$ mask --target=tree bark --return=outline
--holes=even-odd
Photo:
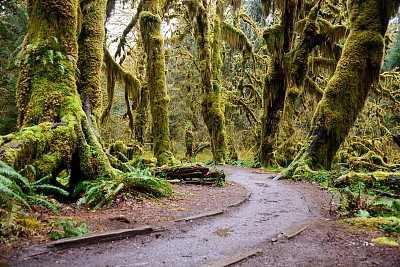
[[[362,109],[372,84],[378,80],[382,60],[384,44],[384,36],[386,32],[389,19],[397,2],[391,1],[369,0],[365,1],[357,0],[348,0],[348,7],[350,26],[350,32],[334,74],[328,85],[313,117],[310,133],[306,139],[302,148],[292,164],[288,168],[275,178],[288,177],[303,168],[308,169],[329,169],[339,147],[348,134],[357,116]]]

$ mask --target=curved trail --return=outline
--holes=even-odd
[[[59,264],[71,266],[200,266],[212,263],[221,259],[233,256],[245,251],[256,248],[258,244],[268,240],[277,235],[284,229],[308,217],[313,217],[301,193],[276,181],[271,181],[271,175],[252,173],[252,170],[227,166],[218,166],[232,175],[227,176],[227,180],[243,185],[251,194],[248,201],[238,207],[228,209],[223,215],[196,220],[192,222],[181,222],[173,224],[171,229],[158,235],[144,236],[110,243],[95,245],[89,247],[48,254],[30,262],[30,266],[36,265],[41,266],[53,266]]]

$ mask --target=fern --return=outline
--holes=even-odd
[[[27,179],[17,172],[11,167],[4,162],[2,161],[0,161],[0,175],[2,175],[11,178],[24,185],[27,186],[29,185],[29,181]]]
[[[68,196],[70,194],[65,190],[56,186],[45,184],[41,184],[43,185],[35,185],[31,186],[31,189],[37,192],[54,193],[60,195]]]
[[[36,196],[27,196],[25,197],[31,201],[29,202],[32,202],[36,204],[42,205],[49,209],[50,209],[59,215],[59,213],[56,207],[52,204],[46,200]]]
[[[26,200],[18,194],[17,194],[11,190],[7,187],[0,183],[0,196],[3,197],[10,198],[5,201],[11,203],[13,199],[20,203],[24,204],[27,208],[31,209],[30,206]]]
[[[32,183],[31,184],[32,186],[46,184],[50,182],[51,178],[51,174],[48,175],[44,177],[39,180]]]

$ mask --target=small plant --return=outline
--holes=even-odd
[[[387,222],[386,223],[382,223],[378,226],[381,231],[386,232],[392,234],[396,234],[396,235],[400,234],[400,220],[395,218],[389,218]]]
[[[248,162],[243,160],[235,160],[237,161],[233,161],[230,165],[238,167],[242,167],[246,168],[250,166],[252,164]]]
[[[65,232],[63,233],[51,233],[50,236],[52,239],[57,240],[61,238],[65,238],[77,236],[82,236],[88,234],[89,232],[86,227],[86,223],[83,223],[79,226],[75,227],[73,226],[77,224],[77,222],[70,220],[55,220],[54,225],[60,228]]]
[[[132,189],[142,192],[148,193],[154,196],[160,197],[165,196],[172,196],[173,194],[172,189],[165,179],[162,179],[152,176],[150,169],[136,170],[131,166],[129,162],[126,162],[127,169],[133,171],[123,172],[117,169],[116,170],[119,176],[114,178],[108,177],[103,177],[93,181],[85,181],[80,183],[76,188],[74,194],[75,195],[84,188],[86,192],[85,195],[78,200],[78,204],[83,204],[88,205],[94,209],[98,209],[104,205],[110,206],[114,201],[116,196],[121,190]]]
[[[31,182],[21,174],[31,173],[35,173],[34,167],[30,165],[25,167],[19,172],[17,172],[11,167],[4,162],[0,160],[0,218],[3,223],[0,229],[1,234],[16,232],[13,230],[18,229],[17,224],[18,224],[17,219],[24,215],[20,205],[25,207],[31,212],[31,204],[36,204],[41,205],[57,213],[58,213],[57,208],[43,196],[39,195],[39,193],[48,192],[68,196],[68,192],[60,188],[47,184],[51,176],[47,176],[35,182]]]

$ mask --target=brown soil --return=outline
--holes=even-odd
[[[269,241],[265,242],[262,246],[262,253],[238,264],[235,266],[400,266],[400,247],[375,244],[370,241],[374,238],[385,236],[381,231],[357,228],[344,223],[342,219],[338,218],[334,212],[330,212],[330,206],[331,194],[326,190],[320,189],[318,185],[305,182],[280,181],[310,196],[313,200],[315,205],[319,208],[316,221],[300,234],[289,239],[279,239],[275,242]]]
[[[191,216],[218,209],[222,209],[233,203],[239,198],[246,194],[246,190],[242,186],[231,183],[227,183],[225,187],[216,187],[208,185],[173,185],[174,197],[164,197],[159,199],[155,199],[142,194],[136,194],[133,192],[127,192],[121,193],[116,197],[116,201],[108,208],[104,207],[94,211],[75,204],[67,205],[63,203],[59,209],[60,216],[46,209],[39,208],[29,217],[37,220],[42,224],[42,228],[40,232],[33,236],[23,236],[18,238],[7,244],[0,244],[0,265],[5,264],[22,253],[26,248],[43,244],[50,241],[50,233],[60,231],[52,227],[54,220],[69,219],[77,222],[77,226],[85,223],[90,233],[97,233],[120,229],[135,228],[148,225],[161,227],[177,219]]]
[[[315,223],[298,235],[290,239],[279,239],[275,243],[269,240],[256,248],[261,249],[263,253],[238,264],[242,266],[376,266],[400,266],[400,247],[373,244],[370,239],[385,235],[381,232],[373,230],[359,229],[345,224],[329,211],[330,193],[321,189],[316,185],[304,182],[281,181],[310,196],[319,210],[318,218]],[[17,255],[21,254],[25,248],[50,241],[48,233],[50,229],[51,222],[56,219],[65,218],[73,219],[79,223],[85,223],[90,233],[101,232],[124,228],[134,228],[147,225],[168,227],[169,223],[177,219],[225,207],[231,204],[245,194],[245,190],[239,185],[229,183],[224,187],[218,187],[195,185],[173,185],[176,198],[163,198],[158,201],[141,196],[131,196],[127,193],[118,195],[115,203],[107,209],[103,208],[95,212],[76,205],[63,205],[60,210],[61,216],[48,215],[48,211],[39,209],[33,216],[46,225],[44,233],[39,236],[18,238],[9,246],[2,244],[0,248],[0,263],[7,264]]]

